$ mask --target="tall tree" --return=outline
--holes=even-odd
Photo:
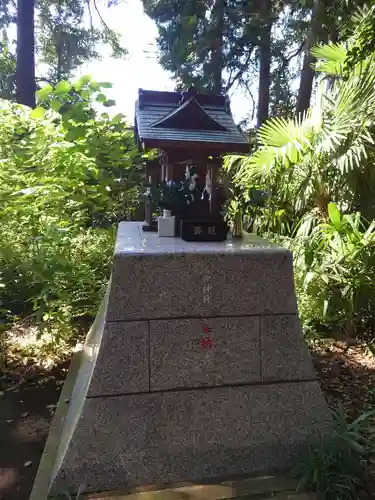
[[[17,27],[17,48],[15,56],[10,50],[11,44],[0,42],[0,88],[3,96],[13,99],[12,84],[13,79],[11,71],[13,62],[17,60],[16,68],[14,75],[17,89],[15,93],[17,101],[31,106],[35,105],[34,94],[37,86],[35,80],[35,61],[42,63],[43,73],[38,80],[55,83],[61,79],[66,79],[71,77],[73,71],[87,60],[101,57],[96,49],[99,42],[103,42],[112,48],[112,56],[117,57],[125,55],[127,51],[120,45],[120,36],[106,24],[105,20],[96,0],[17,0],[15,16],[13,6],[14,0],[0,0],[0,28],[6,29],[16,22]],[[118,4],[123,0],[108,0],[106,5],[110,7]],[[94,25],[93,18],[94,11],[99,22]]]
[[[35,0],[17,0],[17,47],[16,70],[16,96],[17,102],[31,107],[35,107],[35,93],[36,89],[35,72],[35,33],[34,18]]]
[[[299,115],[304,113],[309,109],[312,90],[313,87],[314,73],[313,65],[314,59],[311,53],[312,46],[319,40],[322,26],[321,12],[322,6],[321,0],[314,0],[311,16],[311,23],[310,27],[304,48],[304,55],[303,64],[301,72],[299,91],[296,107],[296,114]]]
[[[269,110],[270,116],[293,116],[295,112],[295,107],[297,95],[297,86],[300,74],[299,66],[296,60],[301,54],[309,25],[306,19],[308,11],[306,8],[302,8],[297,4],[288,4],[282,6],[279,12],[274,17],[271,45],[272,57],[270,91],[270,101]]]
[[[160,62],[163,67],[172,73],[175,79],[177,88],[185,88],[193,85],[204,91],[216,93],[221,89],[226,92],[244,79],[249,70],[250,66],[254,65],[258,34],[257,27],[250,24],[250,13],[254,8],[255,0],[251,0],[247,2],[239,2],[235,0],[193,0],[183,2],[179,0],[142,0],[146,12],[156,23],[159,30],[158,45],[160,52]]]
[[[15,75],[16,59],[14,55],[9,51],[9,44],[5,31],[1,42],[0,40],[0,98],[6,99],[10,99],[15,97]]]
[[[272,103],[278,103],[272,109],[279,109],[284,95],[288,96],[288,111],[294,104],[294,99],[290,98],[289,79],[292,61],[301,51],[301,33],[306,31],[306,22],[301,22],[301,8],[290,8],[296,2],[281,2],[277,0],[191,0],[184,2],[177,0],[142,0],[147,14],[156,22],[159,30],[158,45],[160,52],[160,62],[163,67],[172,73],[178,89],[189,87],[193,84],[200,90],[218,93],[220,73],[222,91],[227,92],[240,86],[246,90],[258,111],[258,123],[262,122],[268,117],[270,98],[270,86],[272,91]],[[272,30],[282,13],[288,10],[282,25]],[[253,97],[253,90],[257,80],[260,91],[258,99]],[[286,36],[275,45],[275,36],[280,32]],[[219,50],[211,51],[221,46],[221,56]],[[271,70],[274,78],[270,76]]]
[[[9,24],[16,21],[16,20],[11,8],[12,5],[11,0],[0,0],[0,28],[3,28],[9,26]]]
[[[346,40],[350,34],[350,26],[353,15],[358,9],[366,4],[366,0],[313,0],[311,8],[311,21],[304,48],[305,53],[301,73],[299,90],[296,109],[297,115],[303,113],[309,108],[315,72],[314,71],[314,59],[310,49],[316,44],[330,42],[335,43],[338,41]]]
[[[99,57],[99,55],[96,50],[96,45],[100,39],[100,31],[88,28],[83,25],[83,21],[85,14],[86,1],[68,0],[60,0],[52,3],[51,0],[39,0],[39,14],[37,22],[37,28],[38,54],[42,63],[46,64],[48,69],[45,77],[51,83],[55,83],[63,79],[68,79],[72,71],[85,61]]]
[[[126,50],[121,47],[119,35],[108,27],[103,16],[98,7],[96,0],[38,0],[37,39],[37,45],[38,59],[48,67],[48,71],[45,76],[48,81],[54,83],[62,79],[68,79],[73,71],[86,61],[100,58],[97,48],[98,42],[103,42],[111,46],[114,57],[126,55]],[[94,9],[100,22],[99,27],[94,27],[92,19]],[[114,1],[108,5],[116,5],[119,1]],[[86,19],[90,20],[88,26]]]
[[[223,58],[224,24],[225,6],[225,0],[215,0],[213,11],[214,37],[213,38],[214,42],[211,53],[212,74],[213,84],[213,94],[220,94],[222,90]]]
[[[259,128],[264,121],[268,119],[269,113],[270,87],[271,51],[271,37],[272,23],[271,12],[272,4],[271,0],[261,0],[260,4],[261,27],[259,47],[259,84],[258,97],[257,120],[257,127]]]

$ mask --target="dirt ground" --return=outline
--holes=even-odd
[[[0,375],[0,500],[28,500],[55,408],[67,371],[69,363],[65,362],[49,371],[23,364],[9,366],[5,365]],[[316,348],[313,353],[314,361],[320,376],[322,387],[329,401],[335,403],[341,401],[349,412],[355,417],[363,407],[371,403],[370,398],[375,398],[370,389],[375,388],[375,358],[368,355],[362,346],[348,344],[344,342],[328,342],[322,347]]]
[[[61,391],[62,385],[66,375],[67,362],[51,371],[35,370],[24,370],[17,373],[3,372],[0,378],[0,500],[28,500],[44,447],[53,413]]]

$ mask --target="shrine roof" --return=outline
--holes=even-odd
[[[216,96],[197,93],[191,90],[185,93],[157,91],[149,91],[140,89],[135,112],[135,131],[137,142],[141,144],[146,148],[156,148],[193,146],[224,152],[249,152],[249,142],[236,125],[231,114],[229,99],[225,96]]]

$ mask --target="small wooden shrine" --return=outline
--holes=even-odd
[[[185,229],[189,221],[207,223],[208,227],[213,222],[223,221],[221,210],[224,201],[223,188],[218,181],[219,171],[221,164],[221,155],[228,153],[245,153],[249,151],[249,142],[235,124],[231,112],[229,98],[225,96],[200,94],[194,88],[182,93],[175,92],[149,91],[140,89],[135,112],[135,137],[140,148],[144,150],[157,149],[159,153],[157,159],[148,162],[146,169],[146,223],[143,230],[155,230],[154,212],[156,208],[169,207],[178,220],[176,235],[180,235],[181,221],[185,221]],[[211,237],[205,238],[200,239],[220,239]]]

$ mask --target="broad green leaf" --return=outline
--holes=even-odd
[[[328,213],[330,220],[334,226],[338,228],[340,226],[341,220],[341,216],[340,212],[337,207],[335,203],[331,202],[328,205]]]
[[[97,95],[96,100],[97,102],[104,103],[108,100],[107,99],[105,95],[106,94],[101,93]]]
[[[362,413],[357,419],[352,422],[352,427],[353,427],[366,420],[370,417],[374,416],[375,414],[375,409],[371,409]]]
[[[87,84],[92,80],[92,77],[89,75],[83,75],[74,85],[75,89],[78,91],[79,91]]]
[[[109,82],[99,82],[100,87],[105,88],[112,88],[113,86],[113,84]]]
[[[106,107],[111,107],[116,105],[116,101],[112,99],[108,99],[105,103],[102,104]]]
[[[338,43],[336,44],[327,44],[319,46],[313,47],[311,52],[314,57],[318,59],[324,59],[344,63],[347,56],[347,51],[345,45],[342,43]]]
[[[35,110],[34,108],[30,114],[30,117],[34,119],[43,119],[45,115],[46,111],[43,107],[36,107]]]
[[[92,91],[96,91],[100,90],[100,84],[95,81],[91,81],[90,84],[90,88]]]
[[[223,167],[229,172],[235,170],[242,162],[247,161],[248,161],[248,157],[243,155],[225,155],[223,158]]]
[[[55,88],[55,91],[57,94],[61,94],[70,92],[72,85],[66,81],[61,81],[59,82],[58,82]]]
[[[50,105],[53,110],[58,112],[60,109],[62,105],[62,103],[57,99],[53,99],[50,104]]]
[[[44,100],[48,98],[51,92],[53,92],[53,88],[52,85],[48,84],[44,86],[36,92],[36,96],[38,100],[39,101]]]
[[[81,93],[81,97],[86,100],[88,101],[90,98],[92,94],[90,90],[86,89],[87,90],[82,90]]]
[[[124,115],[120,113],[116,114],[112,119],[112,123],[114,124],[118,124],[122,122],[125,118],[125,115]]]
[[[70,129],[67,134],[67,138],[69,141],[73,141],[84,137],[86,136],[86,128],[82,126],[77,126]]]

